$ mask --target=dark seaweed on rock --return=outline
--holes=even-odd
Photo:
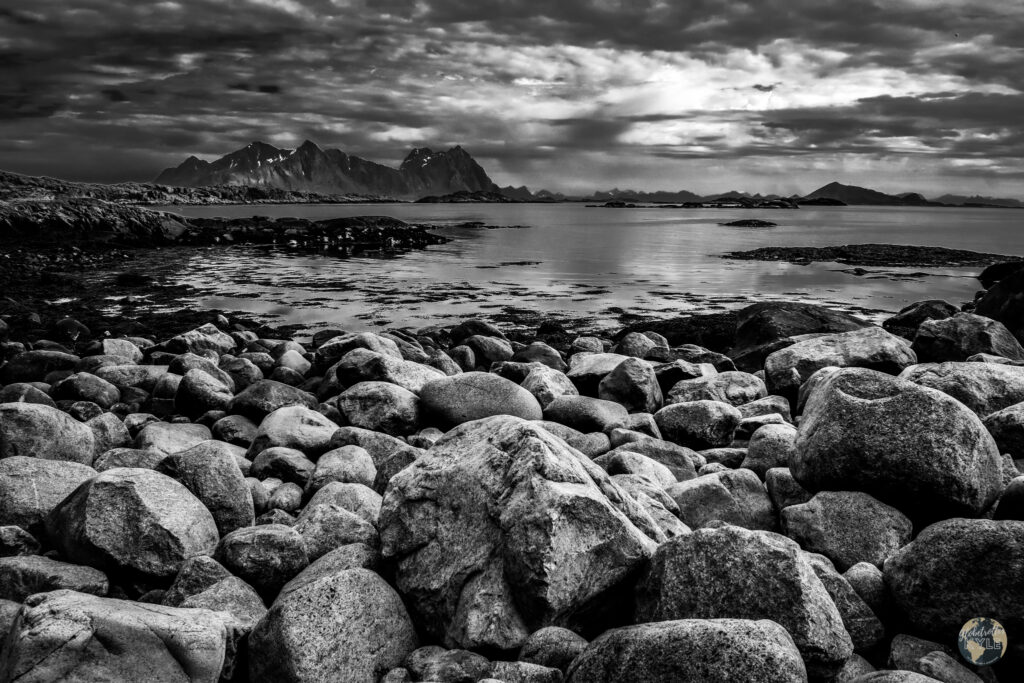
[[[852,245],[817,247],[763,247],[747,251],[727,252],[721,258],[742,260],[781,261],[802,264],[814,262],[834,262],[851,265],[900,267],[913,266],[964,267],[984,266],[1007,261],[1022,261],[1024,257],[984,253],[940,247],[884,244],[857,244]]]

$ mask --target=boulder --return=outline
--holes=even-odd
[[[162,344],[163,349],[171,353],[178,354],[191,353],[200,355],[207,351],[212,351],[219,355],[232,352],[236,346],[235,340],[229,335],[221,331],[214,324],[205,324],[191,331],[175,336]]]
[[[39,541],[31,534],[20,526],[12,525],[0,525],[0,557],[12,557],[38,554],[41,548]]]
[[[237,529],[250,526],[254,523],[254,507],[251,493],[229,445],[222,442],[208,441],[180,453],[172,454],[161,460],[155,469],[182,483],[211,513],[215,522],[219,535],[223,536]]]
[[[575,658],[587,648],[588,642],[582,637],[571,630],[555,626],[548,626],[534,632],[525,641],[518,654],[518,660],[558,669],[564,673]]]
[[[68,590],[35,594],[27,600],[10,633],[0,656],[0,678],[23,683],[42,683],[52,681],[160,681],[190,683],[216,683],[234,676],[235,657],[242,634],[239,624],[228,614],[201,609],[185,609],[106,598]]]
[[[66,413],[46,405],[30,403],[0,403],[0,459],[18,456],[28,456],[40,459],[69,461],[90,466],[97,455],[94,433],[86,425],[74,419]]]
[[[729,446],[742,418],[740,412],[730,404],[714,401],[701,400],[689,402],[671,404],[655,413],[655,420],[665,439],[676,444],[697,450],[719,447]]]
[[[127,573],[158,579],[174,576],[184,561],[194,556],[213,553],[219,537],[214,518],[202,503],[181,484],[167,476],[148,469],[115,468],[101,473],[81,485],[50,512],[45,521],[48,538],[65,558],[75,563],[95,567],[109,573]]]
[[[992,436],[998,448],[1000,453],[1008,453],[1015,459],[1024,458],[1024,402],[1007,407],[989,414],[983,420],[983,424]]]
[[[93,464],[94,469],[99,472],[121,467],[155,469],[162,460],[168,456],[163,451],[128,448],[113,448],[102,453]]]
[[[44,519],[51,511],[81,485],[98,474],[92,467],[75,462],[48,460],[24,456],[15,456],[0,460],[0,525],[15,525],[38,537],[44,533]]]
[[[301,488],[305,488],[315,469],[315,464],[300,451],[294,449],[282,447],[271,447],[259,453],[253,460],[249,474],[253,477],[261,480],[271,477],[295,484]]]
[[[445,426],[455,426],[471,421],[498,415],[509,415],[528,420],[537,420],[542,418],[542,410],[536,398],[527,390],[499,376],[481,372],[469,372],[428,382],[420,392],[421,405],[427,416],[432,417]]]
[[[790,506],[808,502],[814,496],[796,481],[788,467],[776,467],[768,470],[765,474],[765,484],[776,513]]]
[[[917,520],[980,515],[995,501],[1003,487],[999,451],[978,418],[960,403],[943,393],[875,371],[863,369],[842,369],[831,374],[810,394],[798,431],[796,449],[789,466],[796,481],[809,490],[857,490],[866,492]]]
[[[905,339],[892,335],[877,327],[871,327],[849,332],[819,336],[801,341],[773,353],[766,359],[764,368],[768,390],[773,394],[786,396],[795,406],[799,387],[817,371],[825,367],[866,368],[895,375],[917,362],[915,354]]]
[[[583,433],[596,432],[605,432],[620,426],[624,423],[628,415],[627,409],[617,402],[585,396],[564,395],[554,399],[545,407],[543,416],[546,421],[560,423]]]
[[[600,466],[611,475],[624,474],[637,474],[645,476],[664,488],[677,482],[676,478],[666,466],[644,455],[626,450],[618,450],[595,458],[594,462]]]
[[[143,427],[135,437],[134,444],[137,449],[157,451],[168,454],[184,451],[212,438],[209,428],[200,424],[153,422]]]
[[[999,356],[1012,360],[1024,360],[1024,348],[1003,324],[990,318],[969,313],[959,313],[948,318],[924,321],[919,325],[912,347],[921,363],[953,361],[965,361],[971,356],[981,353]]]
[[[379,537],[373,523],[367,521],[362,517],[333,503],[323,502],[316,505],[310,504],[300,514],[292,528],[302,536],[309,560],[315,560],[342,546],[358,543],[375,548],[380,546]]]
[[[766,490],[754,473],[747,469],[721,471],[671,485],[665,490],[678,507],[678,517],[688,526],[695,529],[710,526],[718,521],[750,529],[774,530],[776,526],[774,511]]]
[[[481,335],[472,335],[461,342],[472,350],[478,366],[488,368],[494,363],[511,360],[514,353],[513,347],[506,339]]]
[[[197,368],[186,371],[178,385],[174,397],[174,407],[177,412],[194,419],[211,410],[223,411],[227,409],[234,397],[232,386],[202,369]]]
[[[563,373],[568,369],[568,365],[564,361],[561,355],[558,351],[542,341],[534,341],[524,348],[519,350],[513,355],[512,360],[517,362],[540,363],[550,368]]]
[[[928,526],[909,544],[900,549],[887,560],[884,567],[885,582],[896,605],[915,631],[944,642],[955,642],[960,629],[967,621],[980,615],[999,621],[1012,634],[1024,627],[1024,521],[1001,521],[965,519],[950,519]],[[1009,648],[1019,656],[1024,651],[1020,640],[1010,637]]]
[[[341,393],[337,398],[337,407],[351,425],[396,436],[403,436],[413,434],[419,429],[421,422],[421,402],[418,395],[393,383],[372,381],[358,383]],[[435,383],[450,382],[446,376],[427,384],[428,388]],[[426,392],[425,388],[420,391]]]
[[[87,372],[77,372],[55,383],[51,390],[50,395],[54,400],[87,401],[95,403],[105,410],[109,410],[111,406],[120,401],[121,392],[115,385],[94,375]]]
[[[536,398],[543,410],[554,399],[564,395],[573,396],[578,395],[578,391],[570,379],[562,372],[546,366],[534,367],[521,383],[521,387],[530,392]]]
[[[320,457],[306,487],[306,492],[311,494],[316,492],[331,482],[354,483],[361,484],[367,487],[372,487],[377,474],[377,470],[372,458],[366,450],[358,446],[351,445],[337,448],[327,452]]]
[[[803,335],[841,333],[871,327],[870,323],[850,315],[833,310],[820,305],[792,302],[764,302],[748,306],[737,312],[735,344],[729,354],[741,371],[754,372],[762,368],[767,357],[772,353],[793,344],[795,338]]]
[[[121,419],[115,413],[103,413],[97,417],[89,420],[85,423],[93,433],[95,444],[95,450],[96,454],[102,454],[114,448],[128,447],[132,442],[132,437]]]
[[[337,424],[318,412],[305,406],[287,406],[278,409],[269,414],[262,420],[248,449],[247,456],[253,457],[268,448],[281,447],[298,450],[309,458],[316,458],[328,450],[332,436],[338,428]]]
[[[319,402],[314,395],[283,383],[268,379],[264,379],[253,383],[235,396],[227,407],[228,413],[244,415],[258,424],[269,414],[280,408],[288,406],[304,406],[313,410],[318,408]]]
[[[13,403],[31,403],[45,405],[56,409],[55,401],[46,393],[32,384],[19,382],[0,387],[0,404]]]
[[[38,555],[21,556],[0,558],[0,599],[24,602],[30,595],[63,589],[72,590],[97,595],[106,595],[109,588],[107,577],[103,572],[92,568],[58,561]]]
[[[249,675],[252,680],[311,683],[359,683],[378,680],[394,667],[399,666],[418,645],[416,633],[400,597],[380,576],[366,569],[350,569],[329,574],[289,592],[276,601],[251,634]]]
[[[912,521],[898,510],[877,500],[868,494],[854,491],[822,491],[805,503],[783,508],[780,517],[783,533],[798,542],[805,550],[821,554],[830,559],[841,572],[860,562],[868,562],[881,568],[887,558],[911,541]]]
[[[678,381],[668,392],[668,403],[680,403],[701,400],[707,400],[723,402],[737,407],[767,397],[767,391],[764,381],[755,375],[738,371],[728,371],[717,374]]]
[[[921,364],[910,367],[900,374],[900,378],[940,391],[955,398],[983,418],[998,411],[1024,401],[1024,367],[992,363],[960,362],[945,362],[932,364]]]
[[[216,421],[211,428],[213,438],[247,449],[255,438],[258,431],[258,426],[246,417],[239,415],[228,415]]]
[[[765,424],[754,431],[749,441],[746,455],[740,466],[754,471],[762,480],[770,468],[787,467],[796,450],[795,446],[797,430],[789,424]]]
[[[650,364],[634,357],[622,362],[598,383],[598,398],[620,404],[630,413],[653,413],[660,409],[664,402],[662,391],[654,371]]]
[[[337,378],[342,385],[349,386],[368,381],[389,382],[417,394],[427,382],[444,377],[446,374],[432,367],[415,362],[397,359],[393,356],[359,348],[348,352],[335,367]]]
[[[960,312],[959,308],[947,302],[940,300],[927,300],[913,303],[905,307],[893,316],[883,321],[882,326],[886,331],[909,340],[913,340],[921,324],[926,321],[933,320],[940,320],[952,317]]]
[[[820,676],[836,671],[853,652],[853,645],[837,608],[803,552],[796,543],[780,535],[764,531],[752,531],[733,526],[723,526],[713,529],[701,529],[659,545],[638,587],[636,617],[639,622],[656,622],[680,619],[770,619],[787,630],[812,675]]]
[[[997,281],[976,304],[975,313],[1001,322],[1019,341],[1024,340],[1024,305],[1021,294],[1024,289],[1024,270],[1018,270]]]
[[[355,483],[347,483],[334,481],[326,484],[315,493],[307,504],[307,509],[326,503],[333,504],[357,515],[371,524],[376,526],[383,500],[381,495],[366,485]]]
[[[302,536],[290,527],[278,524],[265,524],[237,530],[221,539],[215,548],[214,558],[227,569],[250,585],[269,603],[287,582],[292,579],[310,563]]]
[[[582,395],[596,397],[600,381],[629,357],[624,355],[612,353],[577,353],[569,358],[569,369],[566,374]]]
[[[676,683],[680,681],[699,681],[711,683],[806,683],[807,671],[792,638],[782,626],[770,620],[722,619],[679,619],[613,629],[592,642],[570,666],[567,681],[571,683]]]
[[[52,372],[73,371],[80,359],[74,355],[59,351],[42,349],[21,352],[8,359],[7,363],[0,368],[0,384],[9,384],[19,382],[33,382],[42,381]]]
[[[427,633],[450,647],[489,647],[505,650],[520,647],[530,632],[546,625],[593,625],[595,611],[614,605],[616,592],[665,537],[652,519],[596,465],[539,426],[514,417],[500,416],[468,423],[451,431],[415,462],[394,476],[387,488],[379,522],[383,555],[396,563],[396,582]]]
[[[846,579],[838,572],[828,559],[820,555],[808,553],[807,558],[818,577],[821,581],[840,614],[844,625],[857,651],[868,651],[880,643],[885,635],[886,629],[882,622]]]
[[[650,351],[660,345],[644,334],[637,332],[629,332],[621,338],[615,347],[614,352],[621,355],[633,357],[639,359],[645,358]]]

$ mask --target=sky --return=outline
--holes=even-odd
[[[306,139],[396,167],[412,147],[465,147],[497,183],[572,193],[614,188],[804,194],[833,180],[892,192],[917,191],[933,197],[946,192],[1024,198],[1024,1],[1011,0],[415,0],[34,0],[0,7],[0,169],[89,181],[148,180],[191,155],[211,160],[256,140],[291,149]]]

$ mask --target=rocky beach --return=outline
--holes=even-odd
[[[159,270],[132,266],[175,258],[176,250],[226,248],[240,242],[334,251],[414,249],[441,239],[424,227],[375,216],[328,221],[196,219],[85,199],[57,204],[29,200],[4,204],[3,310],[0,322],[0,631],[7,634],[0,657],[0,681],[82,680],[619,683],[658,681],[987,682],[1020,680],[1024,670],[1024,271],[1014,261],[986,269],[983,290],[966,309],[933,299],[912,304],[879,326],[853,315],[806,303],[757,303],[735,311],[640,323],[606,334],[553,322],[503,327],[481,318],[415,328],[321,329],[308,339],[243,316],[196,310],[121,318],[96,314],[97,300],[113,291],[159,291]],[[976,667],[956,650],[961,627],[976,616],[998,620],[1010,645],[995,666]],[[115,264],[125,271],[92,298],[79,292],[90,270]],[[924,249],[918,259],[967,258]]]

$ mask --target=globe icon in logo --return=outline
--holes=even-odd
[[[996,663],[1005,653],[1007,646],[1007,635],[1002,625],[994,619],[981,617],[969,620],[961,629],[958,640],[958,644],[961,655],[968,661],[979,666],[986,666]]]

